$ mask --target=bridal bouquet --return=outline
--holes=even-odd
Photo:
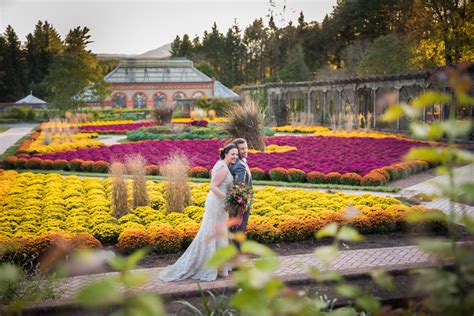
[[[226,205],[226,210],[229,214],[229,217],[239,217],[243,215],[247,210],[248,212],[247,206],[250,200],[252,193],[252,189],[242,181],[234,180],[233,184],[230,187],[225,199]]]

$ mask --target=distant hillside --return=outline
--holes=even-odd
[[[170,51],[171,47],[171,43],[169,43],[157,48],[149,51],[137,56],[138,57],[158,58],[166,58],[171,57]]]
[[[98,53],[100,54],[96,54],[98,59],[101,60],[119,60],[127,58],[133,58],[138,56],[140,55],[132,54],[116,54],[102,53]]]

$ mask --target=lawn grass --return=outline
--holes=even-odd
[[[326,184],[297,183],[270,181],[256,180],[252,183],[257,186],[272,186],[292,188],[328,189],[335,190],[351,190],[364,191],[383,192],[396,193],[400,191],[400,188],[395,187],[375,186],[352,186],[348,185]],[[53,170],[40,170],[18,169],[17,172],[48,173],[55,173],[67,176],[74,175],[82,177],[89,177],[104,178],[109,175],[102,173],[84,172]],[[209,183],[211,179],[205,178],[190,178],[190,181],[196,183]],[[159,182],[165,180],[165,178],[161,176],[147,176],[147,179]]]
[[[11,128],[7,126],[0,126],[0,133],[7,131],[7,130]]]

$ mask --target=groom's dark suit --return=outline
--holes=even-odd
[[[239,158],[235,164],[229,166],[230,171],[234,178],[244,182],[252,188],[252,176],[249,168],[246,162]],[[241,224],[231,227],[229,231],[234,232],[240,231],[245,232],[247,226],[249,215],[253,200],[253,196],[252,196],[248,205],[247,206],[247,212],[243,213],[243,218]]]

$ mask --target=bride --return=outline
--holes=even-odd
[[[233,181],[233,177],[230,172],[228,166],[235,163],[238,157],[238,149],[235,144],[231,143],[223,148],[220,152],[220,159],[214,166],[211,172],[211,180],[210,191],[205,202],[205,211],[200,228],[196,236],[190,245],[181,257],[172,265],[167,267],[160,272],[159,276],[162,281],[177,281],[189,278],[206,281],[212,281],[216,279],[218,275],[217,269],[213,268],[205,267],[206,262],[214,255],[216,249],[228,245],[227,230],[226,223],[228,215],[225,209],[224,200],[227,192]],[[224,277],[228,275],[229,268],[224,268],[224,270],[219,272],[219,275]]]

